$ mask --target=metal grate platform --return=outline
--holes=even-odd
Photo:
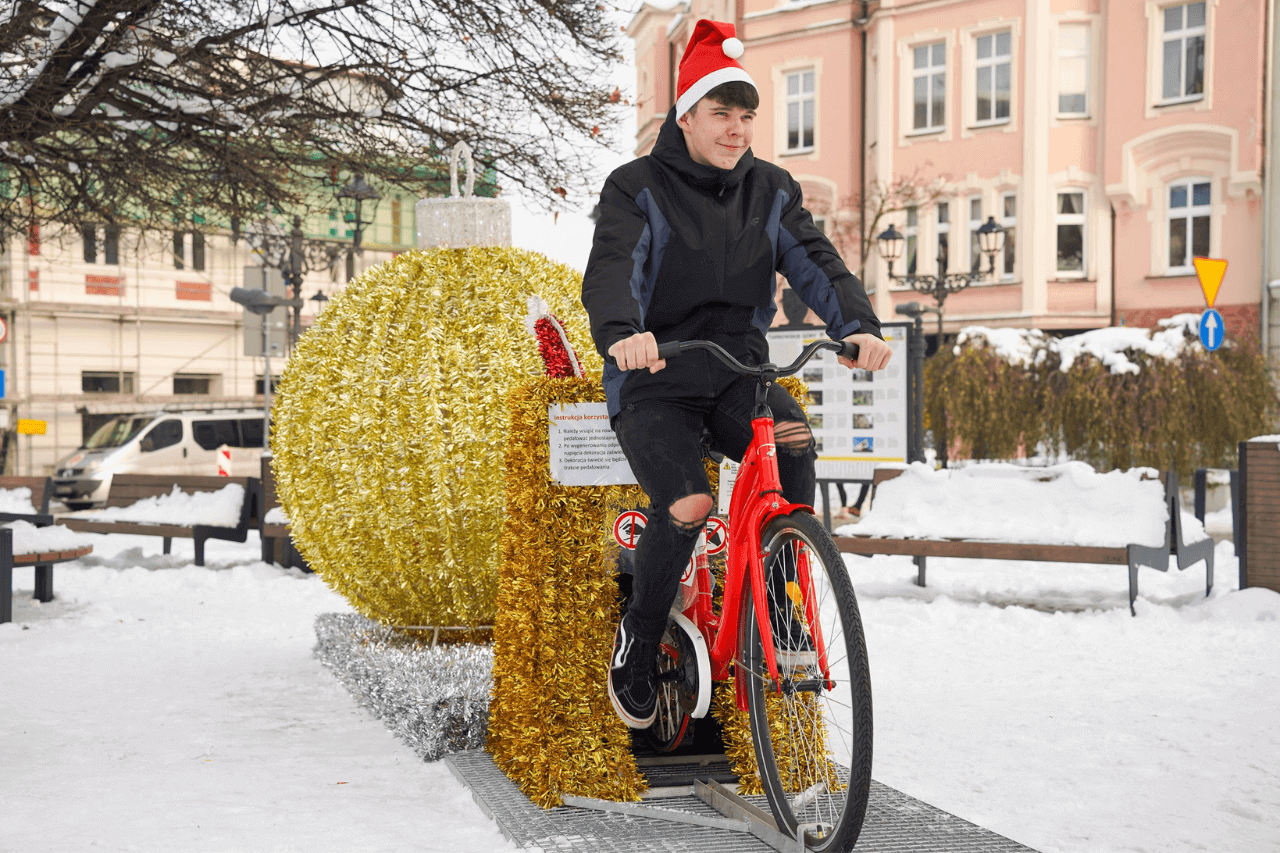
[[[450,754],[443,759],[455,775],[470,789],[479,805],[497,824],[504,835],[523,850],[545,853],[552,851],[588,851],[602,853],[775,853],[774,849],[753,836],[727,829],[673,823],[660,819],[564,807],[547,810],[539,809],[497,768],[489,754],[478,750]],[[873,781],[866,820],[856,848],[859,853],[1036,853],[1032,849]],[[647,804],[715,818],[722,816],[690,793],[647,800]],[[769,809],[763,797],[746,797],[765,810]]]

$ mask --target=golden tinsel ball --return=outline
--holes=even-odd
[[[361,613],[386,624],[410,626],[473,626],[494,624],[504,494],[503,447],[508,428],[507,391],[544,371],[536,342],[525,326],[529,296],[541,296],[564,326],[587,371],[598,374],[602,363],[590,344],[588,321],[580,303],[581,274],[538,253],[514,248],[483,247],[408,252],[363,274],[330,301],[311,329],[300,338],[281,379],[271,441],[278,492],[296,544],[310,566]]]

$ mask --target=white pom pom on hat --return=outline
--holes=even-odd
[[[741,40],[735,37],[732,37],[725,40],[722,45],[722,49],[725,55],[732,59],[738,59],[743,55],[745,48]]]

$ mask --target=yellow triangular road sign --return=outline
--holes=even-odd
[[[1214,259],[1202,257],[1195,257],[1193,261],[1201,287],[1206,299],[1208,307],[1212,308],[1227,267],[1228,262],[1224,259]]]

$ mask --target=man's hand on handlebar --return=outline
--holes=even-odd
[[[888,364],[892,353],[891,347],[884,341],[874,335],[866,333],[858,333],[845,337],[844,341],[856,344],[860,348],[856,361],[842,357],[838,358],[839,363],[849,368],[858,368],[873,371],[881,370]]]
[[[625,371],[648,368],[651,373],[655,373],[666,367],[666,361],[658,357],[658,348],[656,340],[651,332],[636,333],[630,337],[614,343],[608,350],[608,355],[614,359],[619,369]]]

